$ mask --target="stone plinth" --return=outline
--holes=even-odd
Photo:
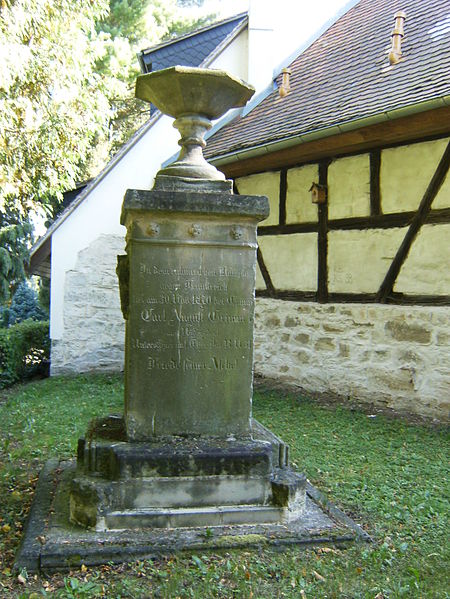
[[[302,514],[305,502],[305,477],[294,473],[286,467],[280,441],[267,431],[261,435],[261,425],[257,425],[257,437],[266,436],[255,440],[229,440],[186,438],[173,437],[169,440],[145,443],[132,443],[117,439],[94,438],[80,440],[78,450],[78,472],[71,485],[70,509],[72,521],[98,531],[137,528],[167,528],[286,522]],[[108,432],[112,430],[119,420],[109,424]],[[115,426],[116,435],[120,430]]]
[[[253,329],[257,223],[268,215],[267,197],[232,195],[230,181],[198,183],[162,175],[152,191],[129,190],[125,196],[121,220],[127,229],[127,255],[118,258],[122,310],[126,321],[125,416],[94,421],[78,448],[78,471],[70,486],[70,516],[73,523],[99,531],[139,529],[218,527],[286,523],[299,519],[305,508],[305,477],[289,470],[287,446],[260,425],[253,426],[251,415],[253,371]]]
[[[175,435],[187,436],[206,435],[210,437],[249,436],[252,388],[254,294],[256,255],[256,224],[268,214],[267,198],[236,195],[229,193],[170,191],[159,190],[145,191],[129,190],[125,197],[121,221],[127,228],[127,265],[121,264],[122,304],[126,318],[125,415],[128,440],[147,440]]]

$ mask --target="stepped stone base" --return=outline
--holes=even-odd
[[[129,522],[126,528],[99,531],[74,525],[69,519],[69,498],[71,482],[76,475],[76,463],[49,460],[41,472],[30,513],[15,564],[16,572],[26,568],[29,573],[39,571],[43,572],[64,571],[85,565],[93,567],[106,563],[119,563],[165,556],[180,551],[192,552],[253,546],[277,546],[322,544],[344,546],[356,540],[370,540],[367,534],[334,506],[323,501],[319,493],[308,483],[304,510],[290,521],[270,523],[268,516],[281,508],[246,506],[242,508],[217,506],[214,515],[218,524],[218,514],[230,516],[242,509],[247,510],[246,519],[252,512],[254,519],[253,524],[219,524],[210,527],[203,525],[199,526],[160,528],[141,527],[137,529]],[[120,517],[139,517],[138,510],[132,512],[123,511]],[[181,515],[182,510],[165,510],[165,516],[168,520],[174,511]],[[206,508],[200,508],[198,512],[211,516]],[[256,521],[258,512],[264,522]],[[190,508],[190,514],[194,516],[195,510]],[[111,512],[108,517],[115,518],[115,514]]]
[[[190,438],[171,437],[153,442],[129,442],[125,440],[123,422],[120,417],[110,417],[93,422],[86,438],[80,439],[78,447],[78,472],[71,482],[70,499],[70,518],[73,523],[99,531],[145,528],[209,527],[236,524],[274,523],[292,520],[299,516],[305,508],[305,477],[292,471],[287,464],[287,449],[279,439],[258,423],[254,433],[262,439],[242,438],[238,439]]]
[[[288,446],[257,422],[252,423],[253,439],[206,440],[168,439],[154,443],[130,443],[126,442],[122,417],[110,417],[92,422],[86,438],[79,441],[77,463],[49,460],[41,473],[23,540],[16,559],[15,569],[27,568],[27,572],[64,570],[83,565],[94,566],[111,562],[117,563],[171,554],[179,550],[195,551],[231,547],[323,543],[344,544],[367,535],[338,509],[325,504],[304,477],[288,467]]]

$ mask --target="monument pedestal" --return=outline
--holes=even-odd
[[[181,153],[176,161],[158,173],[153,191],[127,190],[120,222],[127,227],[127,255],[118,258],[121,305],[126,322],[124,415],[93,421],[84,439],[79,440],[77,464],[48,462],[41,474],[23,542],[16,561],[16,568],[49,570],[130,560],[187,549],[315,542],[345,542],[363,534],[337,508],[319,508],[316,492],[301,475],[288,468],[288,449],[280,439],[251,419],[253,376],[253,326],[257,243],[256,226],[270,214],[267,197],[233,195],[231,182],[203,159],[204,136],[212,122],[233,107],[244,106],[255,90],[223,71],[175,67],[138,77],[136,96],[154,103],[163,113],[173,116],[181,135]]]
[[[283,523],[301,516],[305,503],[305,478],[289,469],[283,460],[287,450],[280,451],[281,442],[258,424],[257,429],[265,434],[265,439],[241,441],[188,439],[176,438],[163,442],[128,442],[97,437],[90,440],[80,439],[78,451],[78,472],[71,485],[70,502],[70,514],[73,522],[98,531],[147,528],[209,527],[240,524]]]
[[[126,191],[121,221],[127,228],[127,257],[120,258],[119,267],[123,313],[126,319],[125,418],[128,439],[138,441],[175,436],[250,437],[250,423],[252,388],[254,294],[256,263],[256,226],[268,213],[268,202],[266,197],[238,196],[231,193],[207,191],[197,191],[185,190],[184,182],[175,180],[179,191]]]
[[[184,180],[165,177],[159,183],[163,188],[150,191],[129,190],[125,197],[121,221],[127,228],[127,257],[118,257],[122,307],[126,322],[125,412],[123,421],[107,419],[99,426],[94,426],[86,439],[80,440],[78,454],[79,473],[72,483],[70,510],[72,522],[98,530],[141,528],[167,528],[284,522],[301,514],[305,503],[305,479],[288,468],[285,451],[280,461],[280,443],[266,431],[266,439],[253,438],[251,415],[252,388],[254,293],[256,261],[256,225],[269,213],[266,197],[234,196],[229,182],[208,182],[205,190],[198,181],[195,193]]]

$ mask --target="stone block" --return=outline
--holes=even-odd
[[[419,324],[413,323],[408,323],[396,320],[393,320],[386,322],[385,330],[395,341],[410,342],[415,342],[421,344],[429,344],[431,340],[431,333],[430,329]]]
[[[286,327],[290,328],[298,326],[299,322],[299,320],[298,319],[291,316],[287,316],[285,319],[284,324]]]
[[[298,474],[289,469],[280,469],[274,472],[272,480],[272,485],[273,503],[278,506],[285,508],[284,518],[289,521],[298,518],[305,508],[306,498],[306,477],[302,474]]]
[[[281,322],[278,316],[274,315],[269,315],[265,320],[265,325],[269,327],[279,327],[281,323]]]
[[[295,337],[294,339],[301,344],[307,344],[310,340],[310,335],[309,335],[305,333],[298,333]]]
[[[178,438],[164,443],[131,443],[98,439],[92,439],[89,443],[83,442],[80,451],[83,451],[82,463],[85,473],[96,474],[101,467],[101,474],[111,480],[156,477],[227,476],[268,477],[272,467],[272,447],[268,441],[207,441]]]
[[[332,351],[336,349],[336,346],[334,340],[327,337],[320,337],[316,342],[314,346],[315,350],[322,351]]]
[[[311,358],[311,353],[305,350],[300,350],[295,353],[296,361],[301,363],[304,364],[309,362]]]

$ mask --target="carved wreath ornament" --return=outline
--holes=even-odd
[[[148,235],[152,236],[156,236],[159,234],[160,230],[160,226],[156,223],[150,223],[147,228],[147,231]]]
[[[231,233],[232,238],[236,240],[241,239],[243,236],[243,229],[239,226],[234,226],[231,230],[230,235]]]
[[[192,224],[188,231],[190,236],[194,237],[198,237],[202,233],[202,229],[200,225],[198,224]]]

